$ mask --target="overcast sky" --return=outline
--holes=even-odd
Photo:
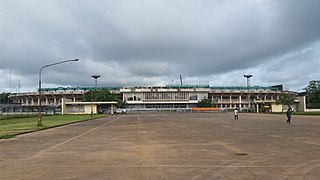
[[[212,86],[247,85],[243,74],[252,74],[251,85],[269,86],[283,83],[289,90],[300,91],[307,86],[310,80],[320,80],[320,0],[176,0],[12,0],[0,0],[0,91],[13,92],[36,91],[38,86],[38,76],[40,68],[45,65],[73,58],[80,58],[78,62],[68,63],[45,68],[42,72],[43,87],[68,86],[93,86],[92,74],[99,74],[98,85],[103,86],[128,85],[144,86],[161,85],[179,83],[179,75],[182,74],[184,84],[208,84]]]

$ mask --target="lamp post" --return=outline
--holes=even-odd
[[[250,85],[250,78],[254,76],[252,75],[244,75],[245,78],[247,78],[247,82],[248,96],[248,104],[249,110],[251,108],[250,95],[249,89]]]
[[[71,60],[66,60],[50,64],[42,66],[39,71],[39,88],[38,90],[39,94],[38,113],[38,126],[42,126],[42,112],[41,101],[42,97],[41,86],[41,77],[42,69],[44,69],[44,68],[60,64],[74,61],[78,61],[80,59],[69,59]]]
[[[93,75],[90,77],[94,78],[95,84],[95,92],[97,89],[97,79],[101,77],[101,75]],[[93,116],[93,99],[92,90],[91,93],[91,119]]]

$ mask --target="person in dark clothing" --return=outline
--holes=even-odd
[[[287,123],[291,124],[291,120],[292,110],[290,106],[286,113],[287,117],[287,119],[286,123]]]

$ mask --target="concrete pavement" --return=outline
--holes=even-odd
[[[262,114],[239,114],[239,120],[235,121],[232,113],[168,113],[166,114],[143,114],[114,116],[23,135],[7,140],[0,140],[0,179],[117,179],[289,179],[320,179],[320,116],[293,116],[292,124],[286,124],[285,115]]]

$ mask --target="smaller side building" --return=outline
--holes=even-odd
[[[109,107],[104,109],[103,108],[103,112],[107,114],[114,114],[115,106],[119,103],[115,101],[109,102],[80,102],[68,101],[67,99],[63,98],[62,97],[61,110],[61,114],[98,114],[98,110],[100,113],[102,112],[101,105],[108,105],[104,107]]]

